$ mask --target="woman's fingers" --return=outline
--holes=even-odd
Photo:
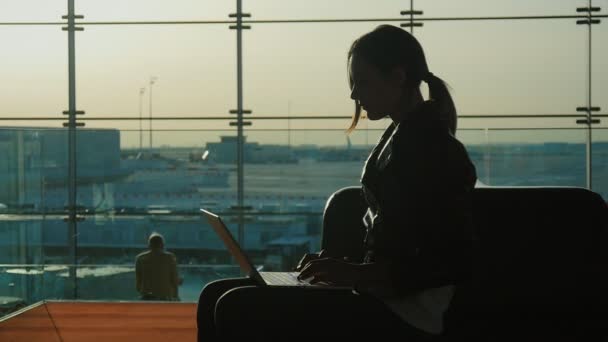
[[[331,272],[332,265],[333,261],[331,258],[323,258],[309,261],[302,269],[299,274],[298,279],[302,280],[303,279],[307,279],[313,277],[317,277],[326,275]]]
[[[313,284],[321,282],[326,282],[328,281],[327,276],[329,274],[325,273],[318,273],[314,275],[309,281],[310,284]]]
[[[354,265],[347,263],[340,259],[330,258],[323,258],[311,261],[302,269],[298,278],[301,280],[306,279],[311,283],[318,283],[320,282],[351,285],[354,284],[355,273]]]
[[[296,271],[301,271],[304,266],[310,261],[318,258],[320,254],[314,253],[310,254],[305,254],[301,259],[298,264],[294,269]]]
[[[319,261],[324,260],[322,259],[315,259],[317,260],[312,260],[306,263],[304,267],[300,270],[300,274],[298,275],[298,279],[301,279],[299,280],[310,278],[314,276],[317,271],[318,273],[318,267]]]
[[[298,278],[300,280],[310,278],[312,274],[311,269],[310,262],[307,262],[304,267],[300,268]]]

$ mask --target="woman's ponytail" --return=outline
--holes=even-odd
[[[430,99],[435,101],[438,104],[441,116],[445,120],[450,133],[455,134],[457,127],[457,114],[455,105],[445,82],[440,78],[430,72],[422,79],[427,83],[429,90],[429,95]]]

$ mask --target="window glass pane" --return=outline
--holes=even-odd
[[[0,40],[4,45],[2,51],[2,62],[0,66],[0,70],[3,80],[0,84],[0,118],[50,117],[55,116],[61,119],[62,111],[67,110],[68,97],[67,68],[67,54],[66,33],[62,31],[60,26],[3,26],[0,30]]]
[[[288,188],[290,193],[297,194],[320,196],[324,202],[326,196],[338,188],[358,184],[360,178],[363,165],[371,149],[381,134],[382,130],[370,130],[360,129],[347,136],[341,131],[320,131],[314,130],[262,132],[264,131],[247,132],[246,160],[247,164],[246,189],[264,192],[271,192],[281,195],[287,191],[285,187],[276,187],[271,184],[285,184]],[[321,210],[325,203],[321,203],[313,208]],[[265,175],[276,174],[276,178],[265,178]],[[323,163],[328,166],[332,165],[337,167],[322,167]],[[256,170],[257,178],[251,173]],[[342,167],[338,162],[345,163]]]
[[[601,116],[595,118],[600,120],[600,124],[594,124],[592,136],[593,141],[592,152],[592,189],[601,194],[608,203],[608,99],[606,95],[608,91],[608,31],[607,18],[601,18],[601,23],[592,25],[592,105],[600,107],[600,111],[592,114]],[[608,13],[608,1],[604,0],[593,0],[593,6],[601,7],[601,12],[597,13],[605,15]]]
[[[556,129],[560,128],[571,129],[582,129],[581,125],[576,123],[576,119],[582,119],[585,117],[567,116],[545,117],[500,117],[496,118],[488,117],[464,116],[460,115],[458,122],[459,129],[513,129],[517,131],[520,129]],[[565,131],[559,130],[547,130],[555,134],[559,134]],[[555,136],[556,140],[561,137]]]
[[[397,0],[385,0],[373,3],[373,5],[367,0],[336,0],[332,1],[314,0],[303,2],[286,1],[276,0],[257,0],[253,1],[243,1],[244,11],[251,14],[254,20],[316,19],[373,18],[401,18],[400,11],[408,10],[410,5],[409,2]]]
[[[86,117],[139,117],[140,112],[146,116],[150,116],[150,102],[152,102],[153,117],[180,117],[227,116],[236,101],[235,70],[235,33],[226,28],[217,26],[113,26],[109,27],[88,27],[77,42],[78,66],[78,108],[86,111]],[[145,88],[144,93],[140,97],[140,88]]]
[[[593,131],[592,162],[592,190],[602,195],[605,201],[608,203],[608,125],[604,125],[603,127],[594,129]]]
[[[116,265],[106,264],[82,265],[77,267],[79,299],[84,300],[125,301],[135,301],[141,299],[135,288],[135,268],[133,263]],[[183,279],[183,283],[177,287],[180,301],[194,303],[198,301],[201,290],[207,283],[219,279],[232,278],[241,276],[240,270],[237,265],[230,263],[226,264],[204,264],[200,265],[188,264],[178,264],[178,276]],[[180,250],[170,249],[175,254],[180,256]],[[225,258],[229,263],[231,258]],[[225,254],[225,247],[221,253]],[[184,260],[188,261],[185,255]]]
[[[586,183],[586,131],[581,129],[561,130],[506,130],[463,130],[458,133],[458,137],[466,146],[470,156],[476,167],[478,180],[484,184],[495,186],[577,186],[584,187]]]
[[[576,107],[585,102],[586,80],[585,32],[569,22],[554,20],[539,22],[523,22],[516,25],[509,22],[434,22],[417,31],[417,36],[425,48],[431,70],[450,84],[460,115],[493,115],[536,114],[551,115],[576,114]],[[255,114],[281,116],[326,115],[350,116],[353,110],[346,78],[346,52],[353,39],[376,26],[368,24],[331,25],[332,30],[328,32],[326,23],[306,26],[291,25],[280,28],[273,26],[260,26],[245,39],[245,103]],[[558,31],[565,44],[553,45],[551,37]],[[283,47],[278,53],[274,48],[277,44]],[[549,53],[553,56],[549,60],[545,57]],[[548,119],[547,125],[554,126]]]
[[[0,22],[23,22],[46,21],[50,21],[57,22],[62,20],[61,16],[67,14],[67,0],[47,0],[43,1],[33,0],[3,0],[0,6]]]
[[[67,136],[65,129],[53,128],[0,128],[0,150],[3,157],[0,163],[0,186],[3,190],[0,194],[0,209],[18,214],[54,210],[61,211],[66,203],[64,200],[66,195],[67,151],[64,143]]]
[[[223,154],[234,151],[208,151],[211,145],[219,141],[221,136],[233,135],[233,131],[166,131],[154,132],[155,140],[160,144],[151,151],[145,140],[143,149],[139,148],[139,132],[135,130],[131,131],[122,131],[112,128],[104,129],[80,129],[78,137],[78,203],[92,212],[105,213],[138,213],[147,214],[158,211],[165,213],[178,212],[197,213],[203,203],[216,203],[216,207],[223,210],[235,204],[236,185],[234,180],[236,176],[235,163],[222,163]]]
[[[178,263],[178,276],[184,280],[178,288],[178,294],[181,301],[196,302],[202,288],[206,283],[221,278],[240,276],[240,272],[220,240],[209,225],[202,221],[197,210],[187,215],[164,214],[159,211],[146,215],[135,215],[131,212],[117,212],[112,215],[86,215],[86,219],[79,223],[78,254],[81,261],[77,267],[78,283],[78,299],[107,300],[140,300],[140,295],[136,290],[135,261],[138,254],[147,250],[147,240],[152,231],[163,235],[165,242],[165,249],[175,255]],[[226,216],[226,220],[230,221],[230,216]]]
[[[608,24],[607,26],[608,18],[601,18],[601,23],[592,25],[592,99],[594,106],[601,107],[601,111],[593,114],[608,114],[608,98],[604,95],[608,93]],[[594,2],[600,2],[596,5],[601,5],[602,11],[597,13],[605,15],[608,13],[608,1],[596,1]],[[608,119],[606,118],[601,120],[604,127],[608,127]]]
[[[146,140],[143,149],[139,147],[139,130],[121,130],[114,128],[97,129],[87,128],[78,130],[78,204],[86,208],[86,219],[78,224],[79,283],[79,299],[134,300],[139,298],[134,289],[135,280],[133,271],[135,256],[146,249],[147,237],[154,231],[164,234],[167,249],[176,254],[184,282],[179,288],[181,301],[195,301],[205,283],[221,277],[240,275],[213,231],[200,220],[199,208],[203,207],[223,214],[236,203],[236,167],[234,163],[220,163],[215,152],[207,153],[210,144],[219,141],[221,136],[233,135],[233,131],[207,130],[196,130],[193,124],[190,129],[154,131],[154,139],[159,145],[150,150]],[[116,291],[111,292],[105,287],[100,287],[96,277],[103,277],[116,286]],[[115,126],[122,125],[122,120],[108,122]]]
[[[424,48],[430,70],[436,75],[444,79],[453,89],[452,93],[460,115],[557,114],[576,114],[576,107],[584,104],[586,99],[587,35],[586,29],[576,25],[570,20],[545,20],[539,21],[429,22],[415,33]],[[560,36],[558,44],[555,40],[556,36]]]
[[[244,101],[246,108],[253,110],[252,119],[258,116],[341,116],[345,119],[333,121],[330,127],[327,121],[292,121],[292,129],[301,124],[306,127],[325,128],[347,128],[354,108],[353,102],[350,98],[347,73],[347,53],[352,41],[362,34],[374,28],[376,24],[365,23],[349,24],[324,24],[256,25],[256,29],[247,33],[244,42]],[[255,121],[253,128],[276,128],[277,122],[267,123]]]
[[[245,243],[248,250],[257,257],[257,263],[269,270],[290,270],[304,253],[318,250],[320,246],[322,217],[323,209],[328,198],[332,193],[343,187],[358,185],[363,165],[373,145],[382,131],[369,131],[361,129],[347,137],[342,130],[328,131],[312,130],[290,131],[248,131],[245,149],[245,205],[250,206],[252,211],[259,213],[248,218],[245,227]]]
[[[207,0],[203,1],[195,0],[151,1],[141,0],[131,0],[127,1],[115,0],[78,0],[76,6],[77,14],[81,14],[85,16],[84,21],[125,21],[142,20],[146,21],[167,20],[229,20],[228,14],[234,12],[236,8],[234,1],[216,0]]]
[[[48,215],[42,216],[35,214],[20,214],[2,215],[0,222],[0,240],[2,244],[0,251],[0,279],[2,286],[0,286],[0,297],[2,297],[2,306],[0,306],[0,317],[44,299],[64,297],[64,280],[49,281],[44,272],[54,272],[55,268],[44,265],[52,262],[53,254],[50,250],[57,250],[58,246],[49,241],[46,228],[53,225],[66,226],[61,217],[57,215]],[[57,295],[49,295],[56,290]]]
[[[506,16],[528,16],[551,15],[577,15],[576,8],[588,6],[588,1],[581,0],[569,1],[563,1],[541,0],[535,1],[517,0],[511,1],[489,0],[460,0],[456,2],[448,0],[429,0],[421,2],[415,2],[415,10],[424,10],[424,16],[433,17],[451,17]]]
[[[179,289],[182,300],[193,301],[205,282],[215,279],[206,265],[219,263],[216,250],[211,252],[205,248],[206,240],[214,237],[204,230],[197,210],[216,202],[214,209],[224,210],[235,203],[235,164],[220,165],[205,153],[207,144],[235,131],[229,124],[231,116],[228,112],[236,101],[235,32],[219,26],[113,26],[109,27],[88,27],[85,31],[88,35],[79,41],[80,65],[78,76],[78,106],[88,112],[82,118],[87,127],[79,130],[78,189],[78,202],[91,213],[80,225],[79,255],[85,259],[78,271],[88,274],[79,285],[81,297],[91,299],[137,299],[138,295],[134,289],[133,263],[137,254],[146,249],[146,237],[154,230],[165,235],[168,249],[176,254],[179,265],[190,265],[183,271],[184,283]],[[116,292],[110,293],[96,285],[93,275],[103,272],[110,282],[121,283]],[[187,214],[185,217],[166,217],[167,214]],[[211,117],[222,117],[222,120],[207,120]]]
[[[234,33],[228,30],[218,31],[219,27],[138,26],[132,27],[91,28],[86,31],[90,36],[82,40],[79,50],[82,54],[79,72],[79,108],[86,108],[87,115],[82,118],[87,126],[80,131],[78,170],[80,204],[95,211],[119,210],[144,212],[149,208],[194,211],[198,210],[201,199],[199,191],[206,191],[206,186],[219,187],[223,192],[227,191],[231,170],[219,170],[202,159],[207,141],[219,140],[222,130],[231,130],[228,119],[218,120],[182,120],[186,118],[230,117],[228,112],[235,100],[235,62],[233,46],[224,45],[224,41],[233,39]],[[152,43],[159,34],[174,38],[164,40],[162,45]],[[133,46],[129,41],[141,41],[140,45]],[[212,48],[213,53],[207,53],[207,48]]]
[[[67,151],[65,142],[67,137],[66,129],[48,127],[56,123],[45,121],[22,121],[14,123],[12,128],[0,127],[0,190],[0,239],[2,246],[0,250],[0,294],[3,298],[3,303],[0,307],[0,316],[19,308],[47,298],[47,289],[52,286],[45,281],[43,265],[64,260],[67,253],[65,246],[54,245],[48,238],[47,227],[54,226],[59,227],[65,234],[55,237],[67,239],[66,224],[63,220],[64,208],[67,203]],[[63,282],[56,284],[59,292],[64,290]],[[27,125],[31,127],[17,127]]]

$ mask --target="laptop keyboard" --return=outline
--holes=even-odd
[[[289,285],[293,286],[294,285],[303,286],[312,285],[307,282],[296,279],[300,272],[260,272],[265,282],[269,285]]]

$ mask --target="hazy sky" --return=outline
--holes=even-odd
[[[460,115],[499,114],[575,114],[575,107],[587,105],[587,27],[575,24],[575,19],[554,20],[464,21],[428,21],[414,32],[425,49],[431,70],[450,84]],[[236,33],[225,24],[206,25],[85,25],[85,32],[77,32],[77,106],[91,117],[139,116],[139,88],[147,88],[142,100],[142,114],[147,118],[149,111],[150,76],[159,77],[153,88],[153,116],[219,116],[236,107]],[[346,52],[353,39],[377,26],[380,22],[361,23],[327,23],[253,24],[251,30],[244,32],[244,104],[256,116],[315,115],[350,115],[353,109],[346,80]],[[0,26],[2,62],[0,66],[0,117],[57,116],[67,108],[67,34],[56,26]],[[235,9],[235,1],[170,0],[76,0],[76,12],[85,16],[85,22],[155,20],[226,20]],[[409,9],[409,1],[317,0],[298,1],[276,0],[243,0],[243,9],[257,19],[399,18],[399,11]],[[577,6],[587,6],[588,1],[546,0],[467,0],[417,0],[415,5],[429,18],[458,16],[573,15]],[[0,0],[0,22],[32,21],[57,22],[67,10],[67,0]],[[593,103],[608,112],[608,20],[602,18],[602,23],[593,27]],[[340,131],[323,132],[250,132],[249,140],[278,143],[319,143],[346,140]],[[460,128],[528,127],[576,127],[573,118],[551,120],[489,119],[460,119]],[[585,131],[491,132],[492,139],[518,140],[584,141]],[[344,128],[349,120],[275,120],[254,122],[254,128]],[[173,132],[155,132],[155,143],[176,145],[192,145],[215,139],[221,132]],[[87,121],[87,127],[123,128],[123,146],[134,146],[139,140],[138,126],[138,121]],[[154,129],[225,129],[228,135],[230,128],[225,121],[154,121]],[[0,126],[61,126],[60,122],[0,122]],[[463,132],[462,139],[488,139],[485,131]],[[359,132],[352,139],[363,143],[376,133]],[[596,0],[592,3],[608,14],[608,0]],[[597,131],[596,136],[608,141],[608,130]],[[386,122],[368,124],[374,128],[385,127]],[[601,126],[608,127],[608,118]]]

